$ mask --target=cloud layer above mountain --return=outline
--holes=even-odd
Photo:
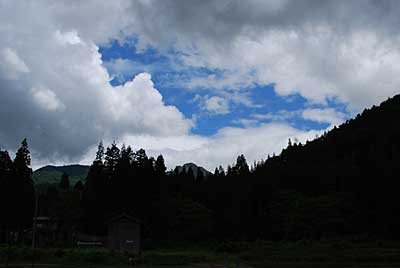
[[[345,119],[343,113],[327,106],[331,103],[343,103],[350,114],[397,93],[400,83],[400,47],[399,22],[400,3],[396,1],[369,1],[259,0],[237,1],[228,0],[212,1],[179,0],[53,1],[14,1],[0,0],[0,120],[0,147],[13,150],[23,137],[28,137],[37,163],[81,161],[87,157],[99,140],[129,142],[135,147],[144,147],[155,153],[164,153],[171,166],[186,161],[195,161],[209,168],[232,162],[238,153],[245,153],[250,160],[259,159],[268,153],[277,152],[285,145],[288,137],[297,137],[302,140],[313,138],[318,131],[296,128],[284,123],[257,123],[262,116],[235,120],[243,123],[241,127],[224,127],[211,136],[194,135],[191,130],[196,124],[195,117],[187,117],[175,106],[166,104],[148,72],[139,74],[120,86],[111,86],[109,82],[112,78],[109,69],[126,75],[133,66],[129,61],[119,60],[103,63],[98,46],[107,46],[112,39],[123,43],[135,39],[135,48],[144,52],[150,48],[171,59],[174,65],[170,67],[182,70],[201,68],[209,70],[209,74],[180,80],[172,77],[170,83],[187,90],[196,91],[207,90],[207,95],[192,105],[203,105],[203,110],[215,116],[231,113],[231,103],[241,103],[250,107],[254,106],[247,93],[259,85],[274,85],[275,92],[283,97],[299,94],[310,104],[321,106],[305,108],[300,115],[307,120],[337,124]]]

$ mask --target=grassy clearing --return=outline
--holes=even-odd
[[[286,242],[282,243],[260,241],[249,243],[230,243],[223,245],[221,250],[229,251],[237,256],[242,261],[254,267],[346,267],[400,267],[400,243],[396,242],[382,242],[354,243],[346,241],[338,241],[318,242],[302,241],[290,243]]]

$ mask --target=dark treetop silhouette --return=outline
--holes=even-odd
[[[195,173],[192,166],[167,172],[162,155],[156,159],[147,156],[144,150],[133,151],[129,145],[119,148],[115,142],[105,149],[101,142],[85,182],[69,186],[65,174],[59,186],[49,187],[39,200],[40,215],[56,217],[75,226],[82,232],[102,235],[105,231],[104,222],[113,215],[124,212],[142,220],[144,238],[154,241],[169,240],[226,240],[257,239],[280,240],[315,239],[330,237],[364,236],[374,239],[400,239],[400,203],[398,198],[400,187],[399,175],[400,171],[400,95],[383,102],[380,106],[364,110],[361,114],[315,139],[304,144],[290,142],[280,155],[267,158],[249,167],[244,156],[240,155],[232,166],[216,168],[214,174],[206,176],[201,172]],[[29,165],[30,159],[25,139],[13,162],[6,151],[0,151],[0,184],[2,212],[1,228],[20,230],[31,225],[34,194]]]

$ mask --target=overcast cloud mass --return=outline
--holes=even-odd
[[[50,1],[26,1],[0,0],[0,148],[14,151],[23,137],[27,137],[33,154],[34,167],[49,163],[91,163],[96,145],[100,140],[131,144],[135,148],[143,147],[152,154],[163,153],[169,168],[187,162],[195,162],[212,170],[216,165],[232,163],[238,154],[244,153],[250,162],[261,159],[274,152],[279,153],[289,137],[304,141],[312,138],[325,129],[294,125],[286,121],[291,118],[326,124],[326,129],[339,124],[349,116],[398,93],[400,86],[400,1],[355,0],[351,1],[283,0],[212,1],[178,0]],[[187,70],[207,70],[206,75],[193,72],[183,77],[171,76],[163,84],[200,94],[186,101],[211,118],[231,114],[239,104],[252,109],[261,108],[260,101],[250,97],[255,88],[270,85],[275,94],[290,103],[292,96],[300,95],[307,104],[300,110],[286,111],[284,107],[271,113],[249,113],[209,135],[194,134],[198,114],[187,115],[176,105],[166,102],[152,78],[152,72],[165,68],[181,72]],[[142,68],[126,58],[103,62],[99,48],[109,46],[115,40],[122,44],[131,42],[136,51],[145,54],[150,49],[169,60],[169,66],[146,65]],[[120,85],[112,86],[109,81],[121,76],[130,77]],[[146,71],[141,73],[133,72],[139,68]]]

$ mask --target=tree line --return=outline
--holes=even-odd
[[[400,239],[400,203],[398,197],[400,189],[400,142],[398,138],[400,133],[400,95],[383,102],[380,106],[364,110],[361,114],[315,139],[303,144],[289,140],[288,145],[279,155],[268,156],[264,159],[249,166],[243,155],[239,155],[236,162],[224,168],[220,166],[209,177],[190,169],[176,169],[167,173],[163,156],[149,157],[143,149],[135,151],[129,146],[118,147],[115,142],[106,148],[100,142],[96,156],[91,166],[85,182],[70,186],[65,173],[59,187],[50,187],[40,198],[40,214],[53,215],[83,232],[100,235],[106,233],[104,221],[118,212],[125,212],[143,221],[144,238],[150,241],[213,240],[285,240],[363,237],[367,239]],[[30,179],[29,155],[25,142],[13,162],[5,152],[1,153],[0,177],[3,191],[16,203],[20,197],[28,204],[32,204],[32,183]],[[24,207],[24,221],[9,211],[9,225],[28,222],[32,213],[31,205]],[[14,185],[11,181],[19,182]]]
[[[0,150],[0,213],[1,211],[0,230],[11,230],[15,232],[15,234],[22,234],[24,230],[32,226],[32,221],[35,204],[35,192],[32,177],[32,170],[30,167],[31,158],[26,139],[21,142],[21,146],[16,153],[15,158],[12,159],[7,151]],[[1,231],[0,235],[4,236],[7,234]],[[0,237],[0,240],[4,240],[4,237]],[[14,239],[18,239],[18,237],[14,237]]]

